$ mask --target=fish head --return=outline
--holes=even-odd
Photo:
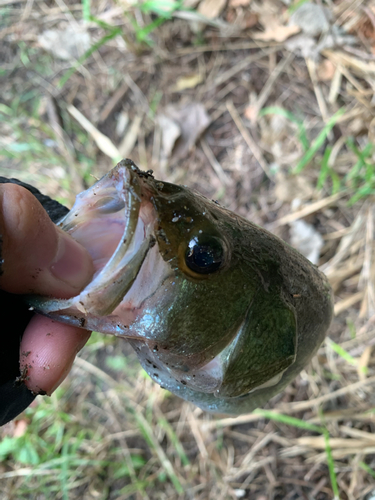
[[[289,378],[284,375],[301,369],[300,364],[313,354],[321,342],[324,328],[330,321],[330,293],[323,278],[309,267],[300,255],[266,231],[186,187],[158,181],[148,172],[142,172],[129,160],[122,160],[115,168],[88,190],[78,195],[75,205],[59,225],[88,250],[94,262],[95,273],[91,282],[78,296],[68,300],[33,297],[28,301],[37,310],[57,320],[121,337],[129,341],[135,350],[142,365],[151,377],[163,387],[207,410],[229,413],[243,413],[263,402]],[[315,282],[312,313],[322,305],[317,302],[320,295],[327,311],[320,318],[306,349],[298,349],[306,327],[302,321],[302,335],[299,331],[298,305],[292,298],[293,292],[300,290],[293,272],[295,267]],[[297,262],[288,268],[288,258]]]

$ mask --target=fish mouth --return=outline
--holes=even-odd
[[[94,274],[91,281],[80,294],[70,299],[52,299],[45,297],[28,297],[29,304],[44,314],[53,316],[54,312],[65,310],[68,316],[74,309],[89,317],[93,315],[101,317],[110,315],[121,302],[132,286],[150,249],[155,245],[154,227],[156,218],[155,210],[150,200],[151,195],[142,179],[144,175],[131,161],[123,160],[118,166],[87,190],[79,194],[72,209],[57,225],[85,247],[93,260]],[[60,318],[64,320],[60,313]]]

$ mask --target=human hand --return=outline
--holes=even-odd
[[[0,289],[11,294],[37,294],[48,295],[58,298],[68,298],[77,294],[91,279],[93,272],[92,261],[87,251],[53,223],[40,203],[28,190],[15,184],[0,184],[0,211],[1,257],[2,261],[0,281]],[[51,394],[67,375],[77,353],[88,340],[90,333],[80,328],[63,325],[45,317],[35,314],[26,327],[20,344],[20,367],[23,379],[27,387],[35,393]],[[0,303],[0,309],[3,320],[2,331],[2,341],[5,345],[8,337],[21,336],[22,332],[15,330],[12,318],[4,319],[7,312],[1,309],[5,306]],[[0,352],[7,357],[7,350],[5,346]]]

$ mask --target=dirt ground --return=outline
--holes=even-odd
[[[96,0],[76,3],[72,0],[0,0],[0,174],[28,182],[70,207],[76,194],[107,172],[121,156],[133,159],[143,170],[152,169],[156,177],[193,188],[275,233],[314,259],[329,278],[335,293],[335,318],[327,338],[311,363],[284,392],[267,404],[268,413],[257,412],[234,419],[209,415],[159,388],[142,372],[131,349],[122,341],[96,334],[79,356],[70,376],[51,398],[41,398],[17,420],[0,430],[0,499],[159,499],[344,500],[375,499],[375,358],[373,353],[375,320],[374,264],[375,122],[375,1],[319,0],[312,2],[237,0],[164,1]]]

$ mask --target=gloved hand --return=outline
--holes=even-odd
[[[91,279],[93,272],[92,260],[86,250],[54,224],[68,211],[65,207],[43,195],[33,187],[13,179],[0,178],[0,307],[2,322],[2,343],[0,349],[0,425],[4,424],[16,416],[28,406],[37,394],[51,394],[63,380],[71,368],[75,356],[89,338],[89,332],[79,328],[63,325],[29,311],[21,295],[30,293],[48,295],[59,298],[68,298],[77,294]]]

